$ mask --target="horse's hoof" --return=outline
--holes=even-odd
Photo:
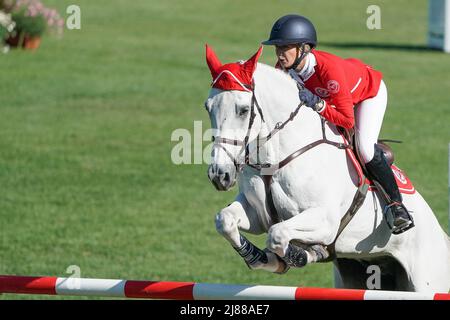
[[[313,257],[313,261],[307,261],[310,262],[317,262],[315,263],[321,262],[327,260],[330,256],[330,254],[326,247],[320,244],[315,244],[317,245],[313,245],[306,249],[311,256]]]
[[[300,268],[305,266],[308,262],[308,255],[306,251],[302,248],[291,244],[289,244],[286,253],[286,255],[282,258],[289,267],[295,267]]]
[[[273,273],[278,274],[285,274],[290,268],[283,259],[268,249],[266,247],[263,251],[266,253],[268,260],[268,264],[274,265],[278,266],[276,270],[272,271]]]

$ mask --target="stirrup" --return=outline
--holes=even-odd
[[[415,226],[413,218],[409,212],[403,204],[404,203],[396,202],[389,203],[391,204],[385,206],[384,211],[384,215],[386,219],[386,221],[392,233],[392,234],[397,235],[402,233],[414,227]],[[398,226],[394,226],[394,220],[395,220],[393,212],[392,207],[397,205],[400,205],[404,209],[408,216],[409,221],[405,221],[405,222]]]

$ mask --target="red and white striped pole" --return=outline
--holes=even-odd
[[[42,277],[0,275],[0,293],[33,294],[91,296],[134,298],[156,299],[191,300],[263,300],[267,299],[272,300],[450,300],[450,293],[427,293],[369,290],[337,289],[290,287],[257,285],[253,286],[239,285],[211,284],[188,282],[144,281],[99,279],[77,278]]]

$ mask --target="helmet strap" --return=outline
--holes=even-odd
[[[297,49],[297,57],[293,64],[287,69],[291,69],[295,70],[300,64],[305,57],[307,52],[305,52],[305,44],[307,43],[302,43],[300,49],[301,51],[301,55],[299,57],[299,47],[295,48]]]

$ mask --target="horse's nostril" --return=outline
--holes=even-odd
[[[230,180],[230,175],[227,171],[225,174],[224,181],[228,183]]]

